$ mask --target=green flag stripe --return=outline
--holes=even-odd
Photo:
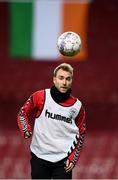
[[[10,52],[11,56],[18,57],[31,57],[32,39],[32,3],[10,3]]]

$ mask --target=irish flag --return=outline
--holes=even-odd
[[[69,31],[73,31],[77,33],[81,36],[82,42],[82,50],[78,55],[74,57],[78,60],[83,60],[87,58],[87,32],[88,26],[89,10],[90,0],[35,0],[34,1],[24,2],[25,1],[18,2],[14,1],[10,3],[10,53],[13,57],[17,57],[30,58],[34,60],[38,60],[42,59],[47,61],[48,60],[56,60],[63,57],[59,53],[57,47],[57,39],[62,32]]]

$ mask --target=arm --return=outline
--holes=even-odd
[[[25,136],[23,137],[27,138],[31,136],[31,131],[30,118],[32,114],[36,117],[39,116],[43,106],[44,98],[44,91],[38,91],[36,92],[29,97],[29,98],[21,108],[18,114],[17,120],[18,122],[18,126],[21,132],[22,136]]]
[[[18,114],[17,120],[18,122],[18,126],[21,132],[22,136],[26,137],[25,136],[26,133],[28,137],[28,134],[30,137],[31,131],[30,120],[29,120],[34,108],[33,101],[33,96],[30,96],[29,98],[21,108]]]
[[[68,153],[68,159],[66,165],[66,171],[68,171],[72,170],[72,169],[76,164],[80,156],[81,150],[83,145],[85,134],[86,129],[85,128],[85,124],[86,126],[85,121],[85,111],[83,107],[84,106],[82,106],[79,113],[78,117],[76,119],[76,124],[79,129],[79,134],[80,132],[79,139],[78,137],[77,142],[74,149],[72,148],[70,153]]]

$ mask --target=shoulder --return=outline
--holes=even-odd
[[[33,101],[38,102],[44,101],[45,97],[45,90],[39,90],[35,92],[32,94]]]
[[[33,96],[38,96],[36,97],[40,96],[44,96],[45,92],[45,90],[39,90],[35,92],[34,91]]]
[[[64,106],[71,106],[77,102],[79,100],[77,98],[71,95],[70,96],[66,101],[65,101],[61,103],[60,104]]]

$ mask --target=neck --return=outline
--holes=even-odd
[[[51,88],[50,92],[52,97],[54,101],[58,103],[62,102],[66,100],[70,97],[71,91],[71,89],[69,89],[66,93],[62,93],[54,86],[52,87]]]

